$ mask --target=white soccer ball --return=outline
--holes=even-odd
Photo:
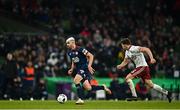
[[[67,100],[67,96],[64,94],[59,94],[57,98],[57,101],[61,103],[65,103]]]

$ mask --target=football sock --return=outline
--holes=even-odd
[[[153,90],[154,88],[155,90],[167,95],[168,93],[168,91],[159,86],[160,85],[154,84],[153,86]]]
[[[92,86],[92,91],[100,90],[104,90],[104,86]]]
[[[128,79],[127,82],[131,91],[132,95],[132,96],[137,97],[136,91],[132,80],[130,79]]]
[[[83,89],[81,85],[80,84],[76,84],[77,92],[78,97],[82,99],[83,99]]]

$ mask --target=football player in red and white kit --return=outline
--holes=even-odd
[[[149,56],[150,60],[151,65],[152,64],[156,63],[156,60],[154,58],[152,53],[150,49],[146,47],[136,46],[132,45],[130,39],[126,38],[125,38],[120,41],[122,47],[125,51],[125,57],[122,63],[118,65],[117,64],[117,69],[121,69],[126,66],[129,62],[130,61],[134,62],[136,67],[135,69],[126,76],[126,79],[125,79],[129,86],[132,94],[132,98],[129,99],[133,100],[137,100],[137,96],[136,92],[132,79],[136,78],[137,77],[141,78],[144,82],[145,83],[151,88],[164,94],[167,95],[168,101],[171,102],[172,98],[171,92],[168,91],[164,89],[158,85],[153,83],[151,79],[149,67],[146,61],[143,53],[145,53]]]

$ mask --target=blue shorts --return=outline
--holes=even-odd
[[[92,79],[92,75],[87,68],[83,68],[85,69],[78,69],[77,71],[77,75],[78,73],[81,77],[82,76],[83,79],[86,80],[91,80]]]

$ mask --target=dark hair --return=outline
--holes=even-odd
[[[131,44],[131,42],[129,38],[124,38],[119,42],[122,44],[132,45]]]

